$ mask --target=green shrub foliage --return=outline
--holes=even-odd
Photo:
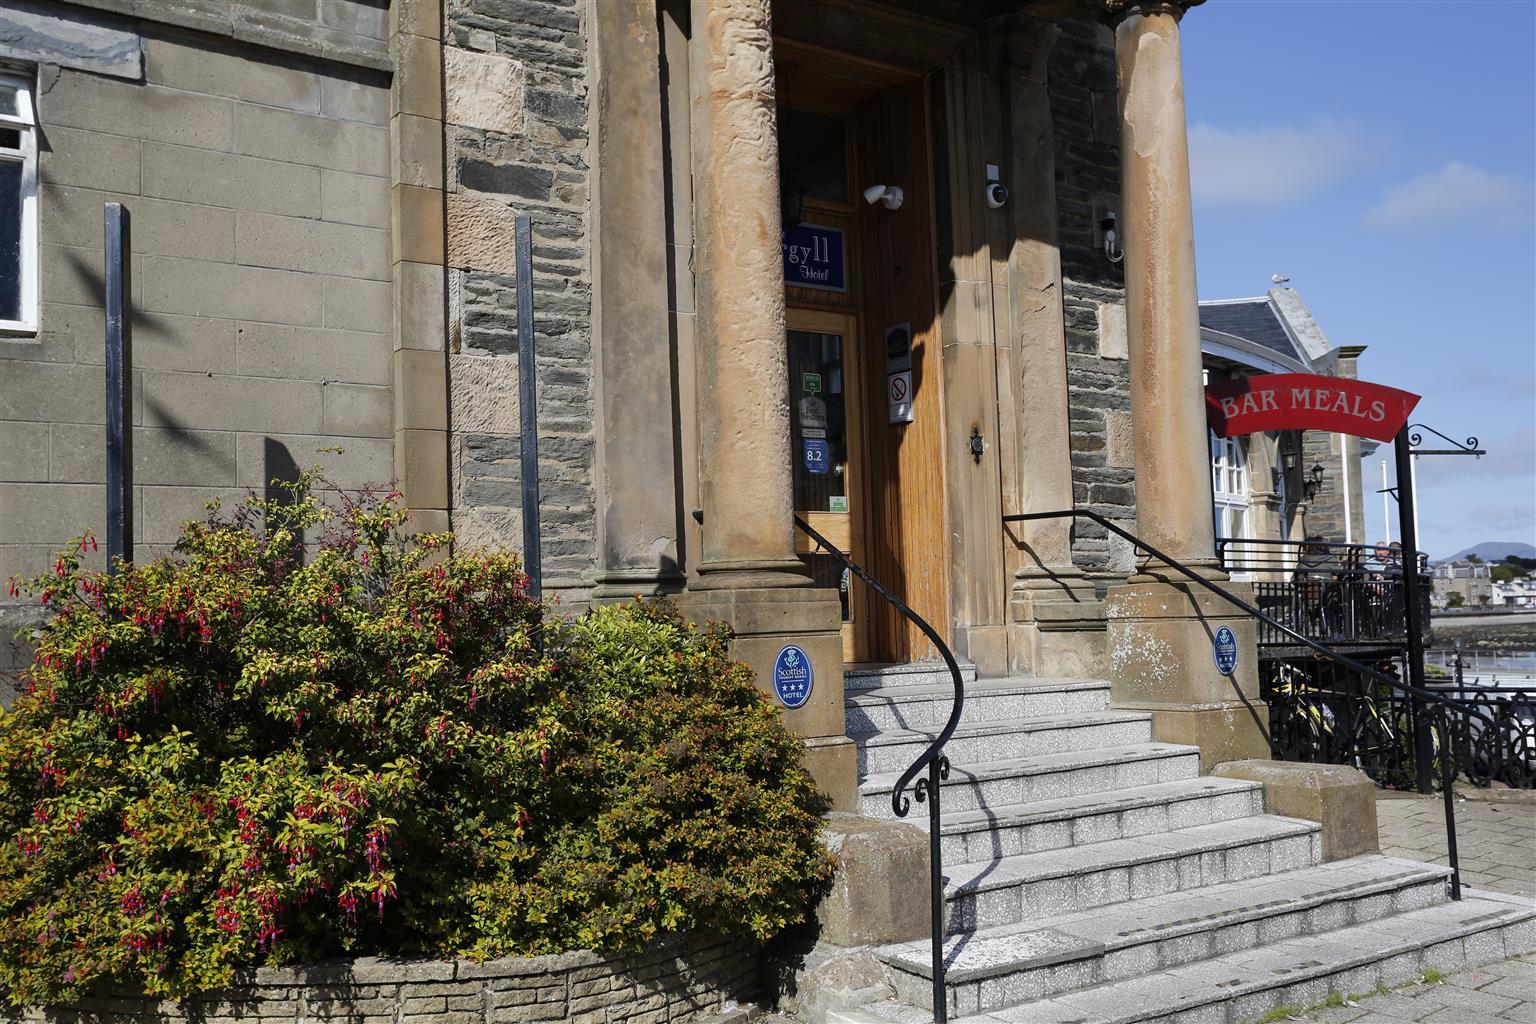
[[[95,989],[132,989],[174,997],[227,985],[241,967],[309,961],[340,954],[500,956],[582,948],[639,949],[657,934],[701,930],[766,938],[804,918],[831,875],[818,835],[819,798],[799,764],[799,745],[728,652],[728,634],[691,628],[662,603],[608,607],[564,623],[529,598],[518,559],[508,552],[450,552],[446,534],[401,541],[407,517],[392,495],[320,503],[304,478],[284,501],[257,500],[185,527],[175,556],[101,575],[82,566],[89,537],[40,578],[22,584],[50,610],[18,703],[0,721],[0,985],[15,1004],[65,1001]]]

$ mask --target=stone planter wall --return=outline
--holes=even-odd
[[[586,951],[483,962],[362,959],[312,967],[258,970],[250,982],[181,1004],[140,997],[91,999],[75,1005],[0,1014],[7,1021],[46,1021],[61,1024],[231,1024],[235,1022],[375,1024],[694,1024],[727,1012],[755,989],[755,951],[746,944],[673,941],[645,954],[619,957]]]

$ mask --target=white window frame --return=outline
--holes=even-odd
[[[1213,526],[1216,537],[1240,542],[1251,538],[1251,513],[1250,486],[1247,453],[1240,437],[1220,438],[1209,432],[1213,504]],[[1241,562],[1249,553],[1243,543],[1227,545],[1229,559]],[[1241,572],[1233,574],[1233,579],[1248,579],[1250,573]],[[1234,531],[1233,523],[1240,524]]]
[[[0,161],[22,164],[19,261],[20,318],[15,320],[0,319],[0,335],[34,335],[38,330],[39,275],[37,122],[33,76],[0,69],[0,83],[17,89],[18,109],[16,116],[0,113],[0,128],[14,129],[20,133],[20,149],[0,149]]]

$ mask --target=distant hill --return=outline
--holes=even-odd
[[[1440,561],[1451,561],[1464,560],[1472,554],[1489,563],[1497,562],[1509,556],[1528,558],[1536,557],[1536,546],[1520,542],[1481,542]]]

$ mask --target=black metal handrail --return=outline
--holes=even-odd
[[[1317,574],[1358,574],[1380,578],[1402,577],[1403,569],[1403,553],[1400,547],[1337,541],[1264,538],[1216,537],[1216,554],[1223,568],[1229,571],[1256,572],[1291,572],[1299,570]],[[1429,575],[1428,556],[1420,552],[1418,562],[1421,577]]]
[[[1461,900],[1460,876],[1453,799],[1453,785],[1456,773],[1449,715],[1453,703],[1440,695],[1405,682],[1346,656],[1280,622],[1099,514],[1089,510],[1069,509],[1047,512],[1010,514],[1002,517],[1003,523],[1058,519],[1087,519],[1122,538],[1153,558],[1257,620],[1293,638],[1298,644],[1359,674],[1416,697],[1425,705],[1435,705],[1440,717],[1442,782],[1453,900]]]
[[[940,785],[950,774],[950,763],[942,751],[958,726],[964,703],[964,684],[962,675],[952,652],[936,630],[907,604],[839,550],[799,516],[794,516],[794,525],[813,540],[823,552],[833,558],[916,626],[935,646],[946,665],[953,681],[954,699],[948,720],[939,734],[900,777],[892,792],[892,809],[897,817],[906,817],[911,807],[904,790],[917,779],[912,792],[917,802],[928,802],[929,820],[930,903],[932,936],[931,958],[933,1012],[936,1024],[943,1024],[947,1019],[944,953],[944,877],[942,871]],[[916,779],[925,767],[927,778]]]

